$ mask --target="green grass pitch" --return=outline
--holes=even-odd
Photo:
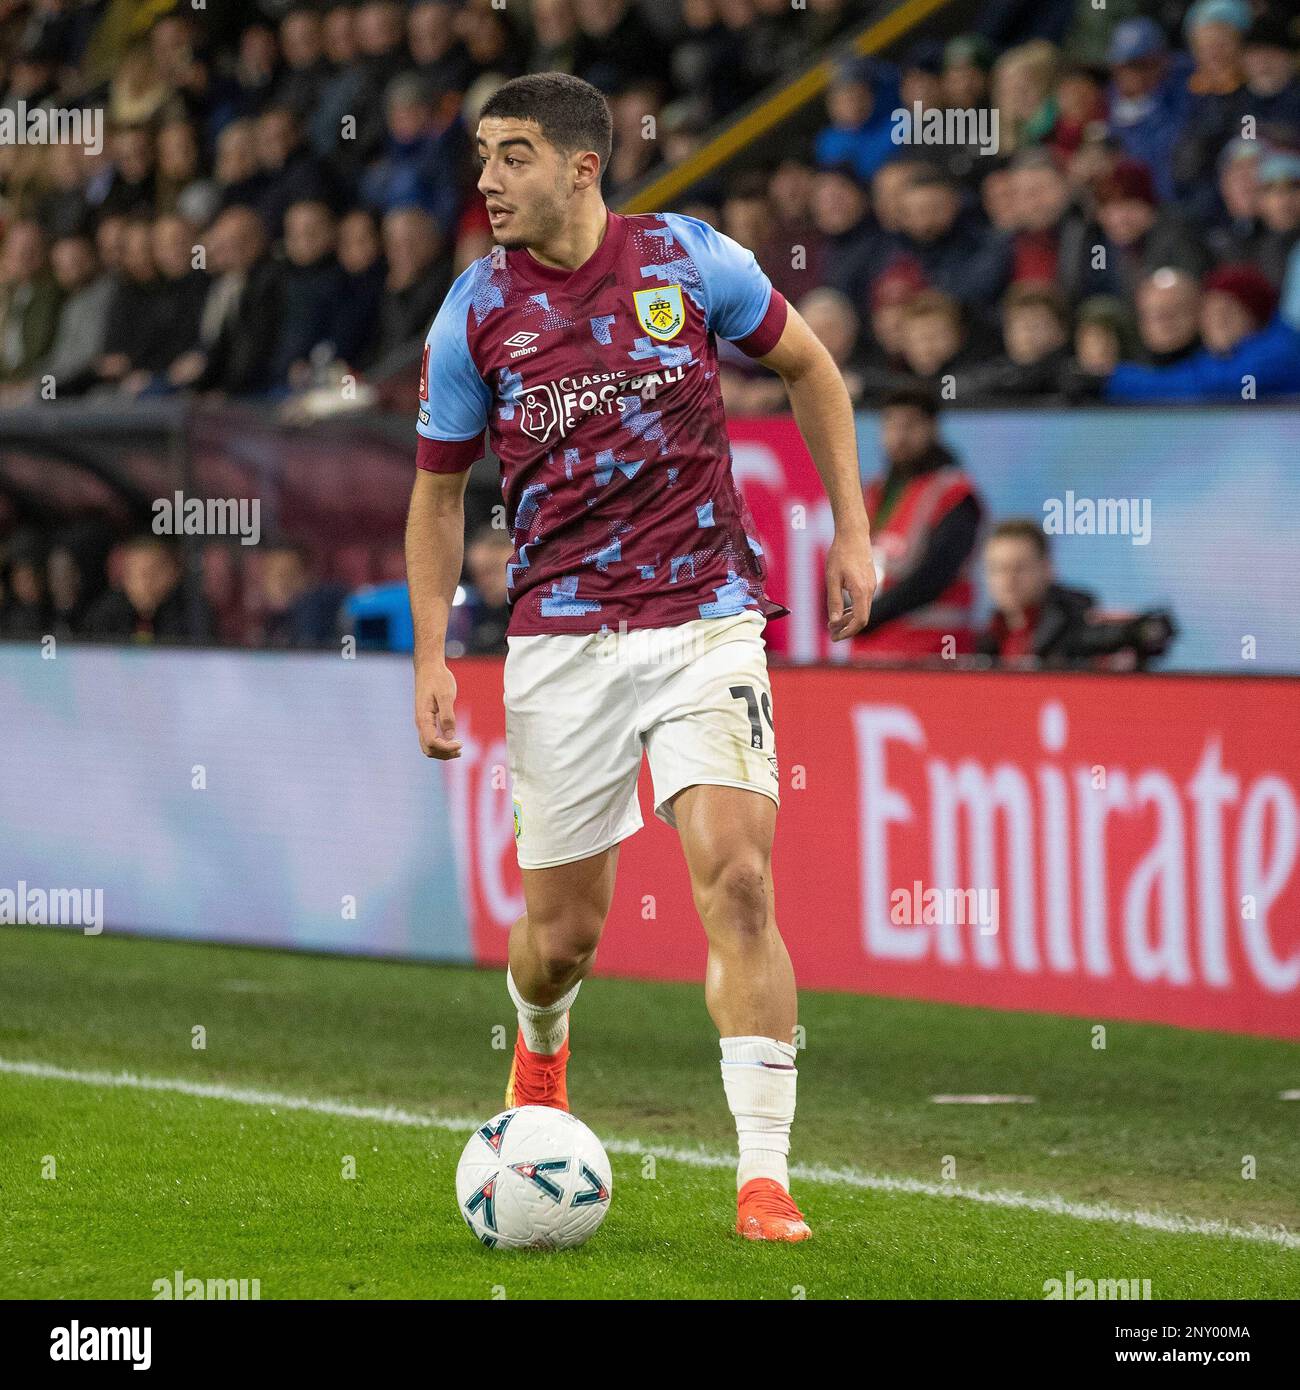
[[[814,1228],[814,1241],[794,1247],[753,1246],[734,1236],[733,1130],[719,1079],[716,1038],[698,987],[594,979],[585,984],[573,1017],[572,1105],[610,1146],[615,1188],[608,1220],[587,1247],[560,1254],[489,1252],[472,1239],[456,1209],[452,1175],[468,1131],[446,1120],[482,1121],[499,1110],[515,1028],[501,973],[6,927],[0,939],[0,1298],[152,1298],[155,1279],[258,1279],[262,1298],[1042,1298],[1047,1279],[1148,1279],[1157,1298],[1296,1298],[1300,1280],[1300,1103],[1279,1098],[1300,1085],[1300,1046],[1279,1042],[1109,1022],[1104,1051],[1093,1047],[1092,1022],[832,994],[803,994],[795,1190]],[[1037,1103],[997,1106],[935,1105],[934,1093],[1023,1093]],[[157,1089],[107,1083],[122,1072],[157,1081]],[[1139,1216],[1097,1220],[1099,1207]],[[1172,1216],[1203,1224],[1164,1230]],[[1018,1193],[985,1203],[969,1193]]]

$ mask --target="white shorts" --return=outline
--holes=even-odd
[[[752,789],[779,803],[779,783],[762,614],[748,612],[723,618],[694,620],[677,626],[616,633],[539,635],[509,638],[504,680],[507,739],[512,780],[518,862],[524,869],[549,867],[596,855],[634,833],[643,825],[636,793],[644,749],[650,757],[656,816],[675,826],[669,801],[684,788],[703,783]]]

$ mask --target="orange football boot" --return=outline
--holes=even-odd
[[[738,1195],[737,1233],[751,1240],[795,1242],[810,1239],[812,1232],[789,1193],[774,1179],[757,1176],[745,1183]]]
[[[566,1071],[570,1050],[567,1036],[559,1051],[553,1055],[533,1053],[525,1046],[521,1031],[517,1039],[505,1096],[506,1108],[528,1105],[538,1105],[569,1111]]]

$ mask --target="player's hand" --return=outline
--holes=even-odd
[[[866,627],[876,584],[876,574],[869,536],[865,532],[860,536],[844,536],[837,533],[827,554],[826,571],[828,626],[832,639],[838,641],[854,636]]]
[[[416,704],[415,719],[422,751],[428,757],[441,760],[459,758],[463,744],[455,737],[454,705],[457,688],[454,678],[444,661],[417,667],[415,683]]]

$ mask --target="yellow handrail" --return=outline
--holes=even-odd
[[[755,109],[738,119],[680,164],[667,171],[624,201],[618,210],[625,214],[658,211],[684,191],[827,89],[835,64],[844,54],[838,51],[835,58],[821,61]],[[907,0],[896,9],[866,27],[853,39],[850,52],[862,57],[880,51],[951,0]]]

